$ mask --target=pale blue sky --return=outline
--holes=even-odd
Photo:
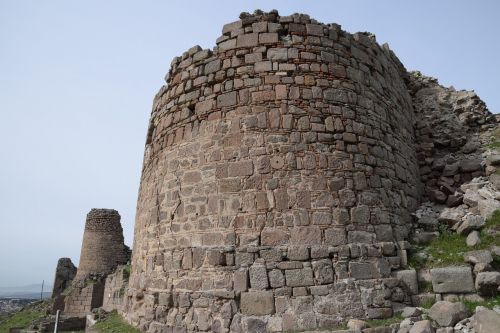
[[[127,244],[132,245],[134,218],[147,124],[153,97],[162,84],[172,58],[198,43],[204,48],[212,48],[223,24],[236,20],[242,11],[278,9],[281,15],[303,12],[324,23],[336,22],[349,32],[371,31],[380,43],[388,42],[405,66],[439,78],[441,83],[461,89],[475,89],[494,113],[500,111],[498,87],[500,82],[499,1],[269,1],[80,1],[0,0],[0,286],[34,283],[44,279],[51,283],[58,257],[69,256],[77,265],[86,213],[93,207],[116,208],[121,214]]]

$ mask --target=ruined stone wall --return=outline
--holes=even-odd
[[[113,271],[119,264],[126,264],[129,259],[129,249],[124,245],[123,230],[120,221],[121,217],[117,211],[112,209],[92,209],[87,215],[82,245],[79,265],[76,277],[76,280],[81,280],[89,278],[105,276]]]
[[[83,317],[87,314],[91,313],[92,310],[101,306],[103,302],[104,288],[104,283],[100,281],[88,281],[87,284],[80,286],[75,286],[70,293],[65,299],[64,315],[69,316]]]
[[[129,277],[130,271],[130,266],[119,266],[115,271],[107,276],[105,282],[104,294],[102,307],[105,311],[110,312],[114,310],[121,310],[122,308],[125,297],[125,293],[128,286]]]
[[[421,181],[425,186],[424,193],[430,200],[453,207],[462,204],[463,195],[457,192],[461,184],[474,178],[485,174],[485,167],[482,163],[482,154],[489,138],[481,134],[496,126],[497,122],[484,103],[473,91],[456,90],[452,87],[444,87],[438,83],[437,79],[425,76],[418,72],[412,72],[407,78],[407,83],[413,102],[416,119],[417,151]]]
[[[405,259],[404,240],[419,196],[418,167],[416,159],[413,108],[404,80],[407,72],[387,46],[378,46],[373,36],[365,33],[348,34],[337,25],[320,24],[306,15],[282,16],[258,12],[226,25],[213,51],[194,47],[174,60],[165,84],[155,97],[148,134],[137,209],[130,289],[125,312],[129,321],[150,332],[176,327],[180,331],[279,331],[333,326],[348,317],[386,317],[392,315],[391,300],[404,301],[407,293],[391,275]]]
[[[72,262],[70,258],[60,258],[57,263],[53,286],[52,297],[53,301],[52,312],[55,313],[59,310],[64,310],[65,304],[65,299],[66,295],[64,293],[66,289],[70,287],[75,276],[77,271],[77,269]]]
[[[53,285],[52,298],[55,298],[65,291],[66,288],[70,286],[72,281],[76,274],[77,269],[72,262],[70,258],[60,258],[57,265]]]

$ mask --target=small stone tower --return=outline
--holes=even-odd
[[[112,209],[92,209],[87,216],[80,257],[80,262],[76,278],[76,280],[80,280],[91,277],[101,277],[108,274],[114,270],[118,265],[127,263],[129,255],[129,250],[124,244],[123,230],[120,221],[121,217],[117,211]]]
[[[95,308],[102,306],[104,291],[105,277],[112,272],[119,264],[126,264],[129,259],[130,251],[124,243],[123,231],[120,221],[121,217],[117,211],[112,209],[92,209],[87,215],[80,258],[80,262],[76,276],[72,284],[72,289],[66,299],[64,312],[69,315],[78,316],[83,316]]]

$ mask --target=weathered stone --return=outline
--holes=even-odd
[[[439,301],[434,304],[431,308],[429,312],[429,316],[439,325],[443,327],[456,325],[455,324],[459,321],[467,317],[467,309],[463,303],[459,302],[454,303],[445,301]]]
[[[336,246],[343,245],[347,243],[347,236],[345,230],[342,228],[330,228],[325,230],[325,244],[332,246]]]
[[[446,223],[451,226],[457,223],[461,222],[462,219],[465,214],[465,211],[463,207],[455,207],[453,208],[445,208],[440,214],[438,218],[440,222]]]
[[[500,314],[492,310],[486,309],[482,309],[474,314],[471,319],[471,324],[475,332],[476,333],[487,333],[496,332],[500,326]]]
[[[496,210],[500,209],[500,201],[492,199],[488,199],[484,200],[479,200],[477,204],[477,207],[479,210],[480,215],[485,219],[487,219],[491,218],[493,214]]]
[[[308,260],[309,258],[309,251],[308,247],[302,246],[290,246],[289,248],[288,246],[288,251],[287,256],[289,260],[295,260],[299,261]]]
[[[237,93],[235,92],[231,92],[217,96],[217,107],[226,107],[235,105],[237,102]]]
[[[468,173],[476,171],[481,169],[482,168],[480,159],[470,159],[466,160],[461,160],[460,163],[460,168],[461,172]]]
[[[313,276],[313,272],[311,268],[307,267],[302,269],[291,269],[285,271],[286,285],[292,287],[309,286],[314,285]]]
[[[434,292],[439,293],[462,293],[473,292],[475,291],[471,268],[463,266],[464,267],[453,267],[435,268],[430,270],[432,282]]]
[[[269,271],[269,279],[270,285],[272,288],[276,288],[283,287],[285,284],[285,279],[283,274],[281,270],[277,269],[276,269]]]
[[[357,319],[350,319],[347,323],[347,327],[352,330],[357,331],[361,331],[366,328],[368,327],[368,325],[365,321]]]
[[[329,259],[323,259],[325,260],[313,261],[312,263],[312,267],[316,284],[324,284],[333,283],[334,281],[334,273],[331,260]]]
[[[313,245],[321,243],[321,230],[319,227],[312,226],[308,227],[297,227],[292,230],[290,238],[290,243],[297,245]]]
[[[419,309],[415,307],[404,307],[404,308],[401,315],[405,318],[416,317],[421,315],[422,313],[423,312]]]
[[[476,275],[475,285],[476,289],[480,295],[485,296],[495,296],[499,294],[500,280],[500,272],[481,272]]]
[[[410,270],[405,270],[397,271],[393,274],[404,283],[408,289],[410,295],[418,294],[418,287],[417,274],[416,270],[412,269],[408,269]]]
[[[464,220],[462,224],[461,223],[457,230],[457,233],[464,235],[466,235],[473,230],[478,230],[482,228],[485,224],[485,222],[484,218],[478,215],[467,215],[465,218],[465,222]]]
[[[250,287],[253,289],[267,289],[269,286],[268,278],[267,274],[267,270],[264,264],[255,262],[250,268],[249,270],[250,282]]]
[[[493,166],[500,165],[500,155],[496,154],[492,154],[487,157],[487,162],[491,165],[495,165]]]
[[[408,332],[409,333],[434,333],[434,330],[432,326],[431,327],[431,322],[428,320],[423,320],[415,322]]]
[[[490,252],[487,250],[479,250],[477,251],[470,251],[465,253],[464,256],[464,261],[470,263],[475,264],[482,263],[487,264],[492,263],[493,259]]]
[[[349,270],[351,274],[352,277],[356,279],[370,279],[377,278],[381,275],[380,274],[377,268],[374,263],[370,262],[350,262],[349,265]]]
[[[253,315],[260,316],[272,314],[274,313],[274,297],[272,291],[253,291],[249,292],[241,292],[241,303],[240,305],[241,313],[245,315]]]
[[[465,192],[463,199],[463,202],[470,207],[476,207],[478,204],[478,202],[483,200],[483,198],[479,195],[477,191],[471,189],[467,189]]]
[[[474,230],[475,231],[470,232],[466,239],[466,242],[467,246],[471,247],[475,246],[480,243],[480,235],[478,231]]]

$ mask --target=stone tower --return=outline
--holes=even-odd
[[[127,319],[142,329],[157,332],[164,328],[185,331],[241,332],[282,331],[334,326],[347,318],[380,318],[392,315],[391,297],[397,295],[403,302],[407,292],[391,274],[405,259],[405,239],[410,228],[411,214],[418,202],[420,190],[416,153],[412,101],[405,84],[406,70],[389,48],[377,44],[373,35],[366,33],[348,34],[335,24],[321,24],[305,15],[279,16],[277,12],[256,12],[224,26],[214,51],[194,47],[172,61],[166,84],[155,96],[146,144],[136,219]]]
[[[128,247],[124,243],[123,231],[120,221],[120,215],[116,210],[110,209],[92,209],[87,215],[82,244],[79,266],[69,294],[66,298],[64,311],[66,315],[80,316],[84,316],[89,313],[93,309],[102,306],[105,286],[105,279],[108,274],[114,271],[117,266],[128,262],[130,254]]]
[[[120,221],[121,217],[117,211],[112,209],[92,209],[87,215],[81,250],[80,261],[76,277],[76,281],[91,277],[98,277],[106,275],[112,272],[118,265],[127,263],[129,251],[124,244],[123,231]]]

